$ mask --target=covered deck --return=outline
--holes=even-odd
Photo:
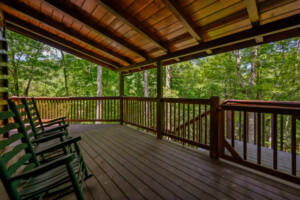
[[[80,143],[82,152],[84,156],[89,169],[95,176],[86,181],[84,192],[86,199],[124,199],[296,199],[300,198],[300,190],[299,185],[296,185],[262,175],[234,166],[223,160],[216,160],[209,157],[207,152],[193,149],[188,147],[165,140],[160,140],[153,136],[144,132],[125,126],[113,124],[87,125],[73,124],[69,127],[71,135],[82,135],[82,140]],[[73,199],[71,194],[60,199]]]

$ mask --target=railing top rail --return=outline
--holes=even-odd
[[[157,98],[151,97],[132,97],[124,96],[121,98],[131,100],[148,101],[157,101]]]
[[[112,97],[34,97],[35,100],[93,100],[110,99],[120,99],[120,97],[116,96]],[[31,99],[31,97],[9,97],[9,99],[23,99],[21,98]]]
[[[300,102],[286,102],[266,101],[254,101],[234,100],[225,100],[221,105],[221,107],[225,110],[234,110],[239,111],[258,112],[267,113],[282,114],[286,114],[291,115],[300,116]]]
[[[223,102],[222,105],[226,104],[230,104],[234,103],[243,104],[260,105],[269,106],[280,106],[295,107],[299,107],[300,109],[300,102],[298,101],[271,101],[253,100],[240,100],[228,99]]]
[[[198,104],[210,105],[211,104],[211,100],[209,99],[196,99],[180,98],[162,98],[163,103],[164,102],[177,103],[183,103]]]

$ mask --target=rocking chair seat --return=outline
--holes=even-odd
[[[54,188],[57,188],[58,185],[62,185],[66,183],[70,182],[70,176],[67,169],[66,165],[61,165],[42,174],[31,178],[27,180],[22,188],[19,193],[21,197],[21,199],[29,199],[35,197],[35,196],[48,191]],[[80,172],[80,157],[76,157],[71,163],[73,167],[74,171],[77,176]],[[61,189],[66,188],[65,186]],[[69,183],[68,188],[70,185]]]

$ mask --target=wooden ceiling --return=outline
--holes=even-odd
[[[129,72],[138,71],[155,67],[157,62],[161,62],[165,65],[242,48],[293,37],[300,35],[300,0],[294,0],[63,0],[0,0],[0,9],[3,10],[7,28],[14,31],[85,59],[113,70]]]

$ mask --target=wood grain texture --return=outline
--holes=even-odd
[[[125,126],[117,125],[70,125],[70,132],[73,136],[82,135],[82,140],[80,143],[81,148],[88,167],[94,175],[86,184],[90,199],[108,198],[113,199],[297,199],[300,197],[299,186],[292,187],[282,183],[231,165],[222,161],[217,161],[209,158],[208,153],[192,149],[164,140],[158,140],[153,136]]]

